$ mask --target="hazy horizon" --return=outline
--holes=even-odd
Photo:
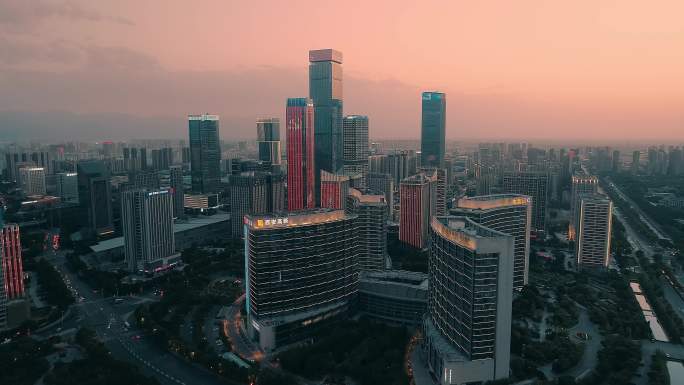
[[[418,139],[420,123],[420,91],[437,89],[447,93],[447,140],[500,140],[608,142],[664,142],[684,140],[684,27],[678,17],[684,10],[684,2],[666,1],[656,6],[637,2],[510,3],[402,2],[343,2],[331,13],[329,4],[264,2],[260,4],[202,1],[191,6],[183,2],[141,2],[35,1],[0,0],[0,141],[57,140],[71,139],[89,141],[187,137],[187,114],[210,112],[221,116],[221,137],[227,140],[254,139],[257,117],[284,117],[286,97],[308,96],[308,49],[335,48],[344,53],[344,113],[369,115],[371,139]]]

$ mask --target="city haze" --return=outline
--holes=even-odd
[[[446,92],[448,100],[446,132],[447,139],[482,139],[505,138],[547,140],[679,140],[684,127],[684,29],[679,18],[684,8],[679,1],[662,1],[657,6],[636,2],[575,2],[567,4],[490,2],[486,4],[455,2],[346,2],[342,3],[266,2],[256,5],[242,2],[204,1],[190,5],[184,2],[149,2],[25,1],[0,0],[0,140],[52,140],[59,139],[114,140],[137,138],[182,138],[187,135],[186,114],[206,112],[220,114],[222,139],[254,139],[257,117],[284,117],[286,98],[307,96],[308,49],[332,47],[343,52],[345,113],[369,115],[371,138],[418,139],[420,131],[420,92],[427,89]]]

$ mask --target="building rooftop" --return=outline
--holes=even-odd
[[[253,230],[265,230],[279,228],[286,228],[339,221],[347,219],[351,217],[342,210],[316,209],[297,212],[278,214],[256,215],[245,215],[246,224]]]
[[[230,220],[230,214],[225,214],[221,213],[216,215],[208,216],[191,217],[185,221],[174,222],[174,233],[179,233],[198,228]],[[113,249],[124,246],[124,237],[117,237],[102,241],[97,244],[90,247],[93,252],[97,253]]]
[[[362,203],[369,203],[386,204],[384,195],[379,195],[363,194],[358,190],[353,188],[349,188],[349,195],[353,197]]]
[[[458,208],[474,209],[478,209],[482,210],[510,206],[525,206],[530,204],[531,198],[528,196],[516,194],[495,194],[491,195],[487,195],[471,197],[464,197],[458,200],[457,205]]]
[[[331,61],[342,64],[343,57],[342,52],[332,49],[321,49],[317,50],[309,50],[309,62],[318,62]]]
[[[216,115],[212,115],[205,113],[206,114],[196,115],[188,115],[188,120],[191,121],[218,121],[220,116]]]
[[[476,250],[480,239],[490,238],[509,237],[509,235],[491,229],[475,222],[469,218],[460,216],[441,216],[439,217],[433,217],[431,221],[431,226],[432,230],[439,234],[444,238],[462,247],[472,250]]]

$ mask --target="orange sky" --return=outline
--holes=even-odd
[[[344,53],[345,87],[345,112],[370,115],[372,137],[418,138],[420,90],[437,89],[447,93],[447,136],[451,138],[549,138],[603,139],[618,136],[623,139],[684,139],[684,2],[680,1],[420,1],[129,1],[42,1],[0,0],[0,111],[64,111],[77,114],[121,113],[146,118],[173,118],[205,110],[222,114],[222,137],[251,137],[256,116],[282,116],[285,96],[306,96],[307,50],[314,48],[336,48]],[[182,132],[182,128],[174,126],[170,133]],[[127,89],[111,90],[119,84]]]

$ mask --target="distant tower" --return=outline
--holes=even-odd
[[[423,249],[427,244],[429,226],[431,216],[434,215],[436,192],[436,178],[422,173],[407,178],[401,181],[400,188],[400,213],[399,240],[416,248]]]
[[[78,174],[74,172],[69,172],[67,173],[60,173],[56,174],[56,180],[57,194],[63,202],[74,203],[79,203],[78,188]]]
[[[121,216],[124,241],[124,247],[126,262],[129,270],[134,272],[142,270],[150,272],[163,265],[164,259],[172,256],[175,252],[173,221],[173,199],[170,191],[164,189],[158,190],[136,189],[123,192],[121,199],[122,203]]]
[[[443,167],[445,152],[445,134],[446,112],[446,97],[444,93],[438,92],[422,92],[422,99],[421,143],[421,167]]]
[[[523,195],[509,194],[466,197],[458,200],[457,207],[450,210],[452,215],[465,216],[486,227],[510,235],[514,236],[514,274],[513,285],[515,290],[521,290],[528,282],[531,218],[531,198]]]
[[[348,191],[350,187],[350,180],[349,176],[330,173],[323,170],[321,172],[321,203],[320,207],[327,208],[344,210],[345,208]]]
[[[112,205],[111,180],[110,174],[105,164],[101,161],[81,161],[77,165],[79,200],[81,207],[86,210],[87,218],[87,224],[92,233],[99,236],[112,234],[114,231]]]
[[[220,173],[220,161],[221,157],[219,133],[219,119],[218,115],[188,115],[189,127],[190,161],[191,165],[191,177],[192,191],[196,193],[215,193],[219,191]]]
[[[315,153],[316,203],[320,203],[320,171],[324,170],[333,173],[339,172],[343,166],[343,84],[342,53],[333,49],[309,50],[309,96],[312,100],[315,107],[315,122],[314,126],[315,138]]]
[[[468,218],[448,216],[432,218],[431,225],[428,264],[428,313],[423,326],[423,342],[427,357],[428,369],[441,385],[480,383],[509,377],[512,310],[514,238],[478,224]]]
[[[358,242],[360,247],[358,263],[361,270],[378,270],[385,269],[387,256],[387,204],[384,195],[372,195],[362,194],[358,189],[349,189],[348,201],[345,212],[357,215],[357,224]]]
[[[613,204],[611,200],[599,194],[580,194],[578,201],[578,215],[576,240],[575,244],[577,263],[578,268],[608,268],[610,261],[610,245],[612,229],[612,212]]]
[[[243,172],[239,174],[230,176],[230,191],[231,213],[231,219],[232,235],[233,239],[239,239],[243,237],[243,217],[248,214],[262,214],[280,212],[284,211],[285,191],[285,177],[282,173],[259,172]]]
[[[573,175],[572,178],[571,201],[571,215],[569,225],[568,240],[576,240],[576,231],[578,219],[579,205],[579,196],[582,194],[594,194],[598,192],[598,176],[580,175]]]
[[[544,233],[546,224],[546,213],[549,188],[549,178],[547,172],[523,171],[516,172],[504,172],[503,181],[503,189],[504,193],[508,193],[524,195],[528,196],[532,198],[532,230],[538,233]]]
[[[637,150],[632,152],[632,161],[630,169],[631,173],[636,175],[639,171],[641,152]]]
[[[384,173],[369,173],[367,190],[372,194],[382,194],[385,196],[385,200],[387,204],[388,215],[388,219],[392,221],[394,214],[394,181],[391,175]]]
[[[259,160],[268,164],[278,166],[281,164],[281,153],[280,130],[280,122],[278,118],[257,119],[257,136],[258,154]]]
[[[170,183],[171,191],[173,198],[173,214],[174,218],[182,219],[185,218],[184,207],[184,195],[183,172],[182,166],[171,166],[170,169]]]
[[[368,174],[369,166],[368,155],[369,157],[369,140],[368,117],[359,115],[350,115],[344,117],[343,123],[344,139],[344,171],[346,175],[357,174],[361,174],[363,183],[360,187],[364,189]]]
[[[315,187],[314,134],[314,106],[310,98],[290,98],[287,102],[286,114],[287,134],[287,164],[288,168],[287,179],[287,198],[289,211],[301,210],[315,207]]]
[[[20,185],[25,195],[46,195],[45,170],[41,167],[21,167],[19,170],[19,179]]]

